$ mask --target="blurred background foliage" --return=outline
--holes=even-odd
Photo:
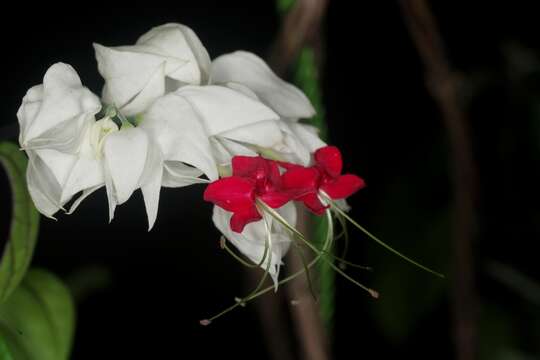
[[[197,320],[211,315],[245,292],[242,268],[219,249],[219,235],[210,221],[211,206],[202,202],[202,187],[177,190],[164,188],[156,228],[146,234],[142,198],[138,195],[119,208],[113,224],[107,225],[106,197],[102,191],[85,202],[73,216],[60,216],[58,223],[43,218],[33,264],[51,270],[69,283],[77,297],[78,318],[72,358],[87,359],[118,356],[137,358],[170,355],[197,354],[197,358],[223,357],[271,359],[254,306],[239,310],[202,329]],[[540,150],[540,40],[534,3],[479,3],[461,2],[432,2],[450,62],[463,79],[459,97],[470,119],[474,157],[479,177],[475,243],[475,281],[478,292],[479,359],[534,359],[540,357],[540,276],[538,269]],[[351,199],[352,216],[398,250],[452,277],[451,212],[452,189],[448,158],[449,146],[440,113],[426,90],[423,69],[395,0],[363,3],[361,9],[353,2],[331,1],[325,22],[325,56],[322,97],[325,105],[329,140],[343,150],[346,170],[363,176],[369,186]],[[47,67],[60,60],[73,65],[89,88],[99,93],[101,82],[93,59],[92,41],[114,46],[130,43],[151,27],[171,20],[192,26],[213,56],[242,48],[266,57],[276,35],[281,19],[273,1],[216,1],[101,6],[97,4],[83,11],[51,5],[29,12],[21,5],[12,12],[25,15],[14,26],[6,20],[1,26],[6,35],[0,124],[12,123],[25,90],[40,81]],[[337,360],[375,355],[381,358],[413,356],[417,359],[453,359],[450,279],[442,281],[410,266],[353,231],[348,260],[374,267],[373,274],[349,269],[349,273],[382,293],[376,302],[341,278],[336,279],[336,306],[333,351]],[[10,197],[1,195],[0,242],[8,238]],[[9,194],[7,178],[0,177],[1,194]],[[0,359],[7,345],[0,341]],[[292,329],[286,335],[294,340]]]

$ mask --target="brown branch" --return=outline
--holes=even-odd
[[[270,359],[281,360],[293,360],[295,357],[292,350],[291,332],[287,327],[287,318],[283,306],[283,295],[280,290],[276,293],[262,296],[255,301],[260,321],[262,326],[263,334],[269,355]],[[253,269],[247,269],[247,280],[250,289],[258,284],[261,277],[262,271],[256,271]],[[267,281],[267,286],[272,285],[271,281]]]
[[[308,360],[326,360],[330,359],[329,350],[329,344],[320,314],[320,310],[309,288],[306,276],[302,276],[288,283],[287,290],[287,295],[289,299],[291,315],[302,345],[302,358]],[[312,233],[309,228],[309,216],[305,209],[298,206],[298,213],[297,228],[301,233],[306,234]],[[287,257],[288,271],[292,273],[303,269],[303,263],[299,255],[296,253],[295,249],[291,249]],[[304,257],[309,260],[311,255],[305,251]],[[300,252],[305,249],[299,249]]]
[[[269,62],[276,73],[283,76],[293,63],[304,46],[308,45],[314,48],[320,61],[321,55],[321,24],[327,8],[328,0],[297,0],[293,8],[289,10],[284,19],[278,35],[269,57]],[[300,277],[287,285],[287,295],[289,299],[291,315],[301,346],[303,358],[307,360],[329,360],[328,342],[320,316],[318,307],[310,294],[305,277]],[[260,317],[271,321],[265,324],[267,334],[271,327],[279,326],[274,322],[283,321],[277,315],[278,311],[263,309],[259,307]],[[288,273],[290,273],[302,268],[302,263],[296,254],[290,254],[286,260]],[[308,235],[307,216],[304,210],[299,210],[299,217],[298,226],[299,230]],[[272,306],[276,306],[276,300]],[[290,253],[294,253],[293,248]]]
[[[473,254],[472,245],[474,236],[475,216],[474,212],[477,177],[473,156],[467,116],[459,101],[458,92],[461,86],[461,79],[451,68],[447,60],[439,30],[435,20],[425,0],[401,0],[400,2],[406,24],[425,68],[425,75],[428,91],[439,107],[446,127],[451,148],[451,159],[454,191],[454,214],[453,237],[454,250],[453,309],[455,343],[458,360],[473,360],[476,355],[476,325],[477,297],[474,284]]]
[[[283,21],[282,25],[269,58],[269,62],[276,73],[281,75],[284,74],[298,56],[300,50],[307,44],[317,47],[320,45],[321,35],[321,23],[327,10],[328,0],[297,0],[293,8],[289,10]]]

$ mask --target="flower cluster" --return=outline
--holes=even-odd
[[[269,160],[262,157],[235,156],[232,160],[232,176],[222,178],[210,184],[205,191],[204,199],[213,203],[223,209],[233,213],[230,222],[231,229],[235,232],[241,233],[246,224],[263,219],[256,201],[261,201],[268,206],[274,209],[280,208],[292,200],[302,201],[308,209],[317,215],[322,215],[329,206],[322,203],[321,198],[336,200],[345,199],[366,185],[364,180],[356,175],[350,174],[341,175],[342,169],[342,159],[340,151],[336,147],[327,146],[317,150],[314,154],[315,165],[308,167],[282,161]],[[284,170],[283,174],[280,169]]]
[[[190,28],[180,24],[167,24],[155,28],[140,37],[134,45],[110,47],[94,44],[98,68],[105,81],[101,98],[82,85],[76,71],[69,65],[59,62],[48,69],[41,84],[29,89],[17,114],[20,126],[19,146],[27,152],[30,161],[27,173],[29,191],[38,210],[50,218],[61,209],[71,214],[85,198],[98,189],[106,187],[110,219],[114,218],[115,207],[126,202],[137,189],[142,190],[150,229],[156,220],[161,187],[178,187],[215,180],[230,167],[231,159],[237,155],[254,156],[261,152],[272,152],[286,159],[302,164],[309,164],[311,152],[324,145],[314,128],[298,121],[314,114],[313,106],[301,91],[277,77],[261,59],[252,53],[238,52],[222,55],[212,61],[198,37]]]
[[[329,206],[322,201],[343,200],[366,185],[360,177],[351,174],[341,175],[342,167],[342,158],[338,148],[331,146],[319,148],[314,154],[315,165],[309,167],[282,161],[269,160],[262,157],[235,156],[232,160],[232,175],[215,181],[208,185],[204,194],[204,199],[215,204],[214,221],[218,228],[230,239],[235,242],[236,247],[255,263],[263,259],[261,267],[266,268],[265,254],[264,225],[261,221],[267,208],[276,209],[288,225],[294,227],[296,223],[296,214],[290,202],[296,200],[304,203],[308,209],[321,216]],[[283,230],[283,226],[277,226],[281,231],[279,242],[271,244],[270,250],[272,254],[270,258],[280,262],[290,244],[291,240]],[[276,283],[279,272],[279,263],[275,263],[267,269]],[[251,237],[251,241],[242,238],[247,226],[248,232],[257,232],[261,235]],[[226,212],[231,214],[228,218]]]
[[[352,174],[341,175],[342,161],[339,150],[322,142],[315,128],[300,121],[314,116],[315,110],[307,98],[299,89],[276,76],[262,59],[251,53],[240,51],[220,56],[212,60],[196,34],[190,28],[180,24],[166,24],[152,29],[138,39],[134,45],[109,47],[94,43],[98,69],[105,81],[100,97],[83,86],[77,73],[70,65],[59,63],[52,65],[45,73],[43,83],[28,90],[17,114],[20,126],[20,146],[28,154],[27,184],[36,208],[44,215],[53,218],[58,211],[74,212],[82,201],[98,189],[105,188],[108,200],[109,220],[113,219],[116,207],[128,201],[133,193],[141,189],[151,230],[157,218],[161,187],[182,187],[199,183],[209,183],[203,197],[214,204],[213,219],[215,225],[240,252],[271,275],[277,285],[281,261],[293,240],[297,214],[293,201],[303,202],[309,210],[318,215],[325,213],[331,201],[345,198],[364,186],[363,180]]]
[[[17,113],[20,129],[19,144],[28,155],[27,186],[36,208],[51,219],[60,210],[71,213],[92,193],[104,187],[107,195],[110,221],[114,216],[116,207],[128,201],[135,191],[141,190],[146,208],[149,230],[154,226],[158,212],[161,187],[184,187],[192,184],[207,183],[204,199],[214,204],[213,221],[225,238],[253,263],[246,265],[262,267],[272,277],[277,288],[282,259],[293,241],[311,249],[317,256],[303,270],[309,274],[309,268],[322,259],[337,271],[375,297],[376,293],[350,278],[328,258],[334,237],[333,216],[339,220],[345,230],[346,220],[384,247],[424,270],[433,272],[396,251],[365,230],[345,213],[343,200],[364,186],[364,181],[356,175],[342,173],[343,161],[338,149],[321,141],[315,128],[300,121],[314,116],[315,110],[307,98],[299,89],[276,76],[262,59],[251,53],[240,51],[223,55],[212,60],[196,34],[190,28],[180,24],[166,24],[152,29],[138,39],[134,45],[108,47],[94,43],[98,69],[105,81],[100,97],[83,86],[77,72],[69,65],[57,62],[46,71],[42,83],[28,90]],[[319,250],[296,229],[297,211],[294,201],[304,204],[313,213],[326,216],[328,230],[325,243]],[[265,281],[264,277],[255,291],[230,309],[252,299],[267,290],[258,291]],[[243,262],[223,241],[222,246]],[[298,271],[291,279],[303,273]]]

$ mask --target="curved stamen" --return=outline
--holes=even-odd
[[[401,253],[396,250],[385,243],[372,234],[370,232],[360,225],[337,206],[333,200],[321,190],[321,194],[324,200],[330,204],[332,210],[342,216],[356,227],[370,238],[380,245],[385,248],[389,251],[400,257],[410,263],[432,274],[441,278],[445,277],[444,275],[431,269],[427,267],[422,265]]]
[[[246,296],[239,299],[235,299],[236,303],[233,305],[214,316],[208,319],[201,320],[200,324],[204,326],[209,325],[213,321],[231,311],[240,306],[244,307],[246,303],[256,297],[263,285],[265,281],[268,276],[271,264],[272,258],[272,254],[271,250],[272,244],[271,227],[269,223],[268,219],[265,213],[259,209],[259,210],[262,215],[267,235],[265,239],[265,250],[260,264],[264,263],[268,256],[267,262],[268,260],[264,273],[255,289]],[[275,287],[273,285],[270,289]]]

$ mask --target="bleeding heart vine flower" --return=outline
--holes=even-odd
[[[283,138],[281,142],[270,147],[258,146],[258,150],[264,152],[271,156],[268,152],[274,152],[283,160],[304,165],[309,165],[312,153],[317,149],[326,145],[319,137],[315,127],[301,123],[299,119],[312,117],[315,113],[313,106],[303,92],[293,85],[286,82],[276,76],[264,61],[253,53],[239,51],[223,55],[213,60],[211,68],[210,83],[226,86],[258,99],[277,113],[281,117],[278,126]],[[253,126],[252,132],[258,130]]]
[[[20,129],[19,142],[21,147],[26,150],[34,150],[47,148],[67,152],[75,152],[82,141],[81,137],[94,120],[94,115],[100,111],[101,105],[98,97],[82,85],[79,77],[74,69],[68,64],[58,63],[51,66],[47,71],[43,80],[43,84],[35,86],[28,90],[17,113]]]
[[[105,80],[105,85],[103,91],[103,101],[107,104],[116,106],[126,116],[132,116],[145,110],[158,98],[168,92],[173,91],[186,84],[198,85],[207,82],[210,65],[209,55],[199,39],[193,31],[185,25],[170,23],[152,29],[140,37],[134,45],[113,47],[106,47],[98,44],[94,44],[99,71]]]
[[[261,201],[272,208],[279,208],[291,200],[290,196],[282,189],[280,172],[276,162],[259,157],[235,156],[232,161],[232,176],[219,179],[208,185],[204,193],[204,199],[213,203],[223,209],[233,213],[230,222],[230,227],[234,232],[241,233],[246,224],[263,219],[257,202]]]
[[[25,150],[29,158],[29,164],[27,170],[27,181],[30,194],[37,209],[47,217],[52,217],[74,195],[82,189],[66,189],[66,184],[76,164],[76,154],[84,146],[85,140],[84,136],[91,128],[94,121],[94,115],[100,111],[101,105],[98,98],[83,86],[75,70],[67,64],[58,63],[51,66],[46,73],[43,80],[43,84],[32,87],[23,98],[22,103],[17,113],[20,129],[19,141],[21,148]],[[95,174],[90,174],[84,180],[89,187],[94,186],[97,180]]]
[[[219,206],[215,206],[213,212],[213,221],[215,225],[222,233],[227,241],[231,242],[238,250],[256,265],[264,270],[267,269],[274,282],[274,286],[277,288],[279,276],[280,268],[283,264],[282,259],[288,251],[292,241],[290,233],[280,224],[271,218],[268,219],[272,242],[270,247],[266,240],[268,236],[266,227],[264,221],[252,222],[246,225],[241,233],[233,231],[230,226],[232,213],[225,210]],[[295,207],[292,203],[288,203],[276,211],[292,226],[296,226],[296,222],[297,212]],[[221,245],[226,248],[226,242]]]
[[[211,181],[217,179],[219,170],[230,165],[233,155],[255,155],[251,152],[242,152],[242,143],[250,141],[265,145],[279,143],[283,140],[277,125],[278,115],[262,103],[238,92],[222,86],[184,86],[176,91],[166,95],[155,103],[146,113],[142,114],[141,126],[145,127],[148,122],[153,123],[152,127],[156,133],[162,134],[162,141],[168,149],[163,151],[174,160],[181,160],[202,170]],[[261,124],[258,131],[249,130]]]
[[[340,200],[348,197],[364,187],[365,183],[363,179],[353,174],[346,174],[342,175],[343,160],[339,149],[333,146],[327,146],[317,150],[314,155],[315,165],[311,167],[304,167],[283,162],[279,164],[288,170],[283,175],[283,187],[294,194],[294,199],[303,202],[309,210],[318,215],[322,215],[329,205],[323,204],[320,199],[321,196],[334,200]]]
[[[126,202],[136,189],[141,189],[147,210],[150,229],[156,218],[159,199],[159,189],[164,184],[168,186],[181,186],[204,181],[197,178],[203,173],[197,169],[176,161],[165,161],[162,149],[169,139],[167,126],[160,132],[152,131],[153,116],[158,116],[152,111],[144,126],[134,127],[120,112],[108,110],[104,117],[96,122],[95,115],[101,108],[98,98],[81,85],[78,75],[71,66],[64,64],[55,64],[46,72],[43,85],[30,89],[23,101],[18,113],[21,130],[20,140],[29,157],[27,176],[28,188],[37,209],[48,218],[60,210],[77,194],[81,193],[70,207],[69,213],[73,212],[87,196],[102,187],[106,187],[109,206],[109,218],[113,219],[116,206]],[[197,128],[189,126],[182,135],[185,139],[190,138],[196,141]],[[171,160],[186,161],[185,157]],[[217,178],[217,171],[214,165],[213,173]],[[46,134],[39,137],[33,134]],[[205,135],[200,137],[208,141]]]
[[[102,97],[103,108],[98,97],[83,86],[75,70],[67,64],[55,64],[46,72],[42,85],[35,86],[28,91],[17,114],[21,130],[19,142],[28,155],[27,183],[32,199],[40,212],[51,217],[73,199],[68,213],[72,213],[86,197],[105,186],[109,205],[109,219],[113,219],[116,207],[124,203],[140,188],[143,196],[150,229],[157,218],[161,188],[211,182],[204,191],[204,199],[215,204],[212,219],[224,236],[222,246],[247,266],[265,269],[263,277],[253,292],[216,316],[200,323],[204,324],[268,291],[262,288],[267,275],[272,277],[274,286],[305,274],[309,280],[310,269],[319,261],[325,261],[339,273],[375,297],[377,293],[346,275],[333,261],[347,263],[332,253],[335,218],[341,223],[346,238],[346,219],[378,243],[410,262],[428,271],[433,272],[396,251],[375,237],[347,215],[340,202],[366,185],[357,175],[342,174],[343,161],[339,150],[321,141],[315,128],[300,122],[316,114],[313,106],[299,89],[276,76],[262,59],[251,53],[237,52],[220,56],[211,63],[207,52],[192,30],[182,24],[167,24],[152,29],[138,39],[135,45],[110,48],[94,44],[99,71],[105,80]],[[322,248],[315,246],[296,228],[297,210],[292,200],[303,202],[314,214],[326,216],[327,232]],[[283,258],[292,243],[299,251],[304,269],[278,281]],[[235,255],[227,246],[231,242],[252,264]],[[307,261],[303,256],[302,247],[312,250],[315,256]]]

